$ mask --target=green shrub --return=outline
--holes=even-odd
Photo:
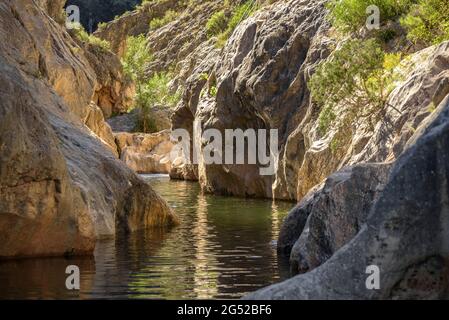
[[[330,11],[330,18],[334,26],[346,32],[354,32],[365,26],[367,19],[369,16],[366,11],[369,6],[374,5],[380,9],[380,14],[381,22],[395,18],[407,12],[410,6],[415,0],[331,0],[328,4],[328,8]]]
[[[393,87],[394,78],[393,71],[400,61],[402,56],[395,54],[385,54],[377,42],[373,39],[365,41],[355,40],[349,40],[326,61],[319,66],[309,82],[309,86],[313,100],[323,107],[319,117],[319,132],[324,135],[336,118],[336,108],[344,114],[343,125],[348,125],[360,118],[369,118],[370,122],[378,115],[380,110],[386,105],[387,98]]]
[[[253,0],[248,0],[243,4],[236,7],[233,11],[231,17],[227,26],[226,30],[219,34],[217,42],[217,47],[223,47],[226,42],[231,35],[239,24],[244,20],[252,15],[256,10],[257,12],[258,6],[257,1]]]
[[[401,24],[408,30],[408,39],[415,43],[422,43],[426,45],[436,44],[449,39],[449,3],[445,0],[420,0],[418,4],[413,5],[408,15],[401,19]]]
[[[145,84],[144,88],[145,94],[148,98],[147,101],[151,104],[161,104],[170,107],[174,106],[179,102],[180,96],[179,94],[174,94],[169,90],[169,85],[172,79],[172,75],[166,72],[159,73],[155,73]]]
[[[387,43],[392,40],[396,38],[397,34],[397,33],[394,29],[388,28],[386,29],[378,30],[376,33],[376,37],[383,43]]]
[[[110,50],[110,43],[107,41],[99,38],[91,34],[88,34],[80,23],[73,23],[69,26],[76,38],[80,41],[84,43],[88,43],[96,47],[101,50]]]
[[[162,27],[175,20],[179,15],[179,13],[175,11],[170,9],[171,10],[167,10],[162,18],[155,18],[150,21],[150,28],[153,29],[158,29]]]
[[[154,132],[157,125],[151,117],[151,110],[154,106],[159,105],[170,108],[174,107],[179,101],[181,97],[178,93],[172,93],[169,87],[171,80],[171,74],[164,72],[159,73],[155,73],[151,78],[140,84],[139,89],[136,94],[135,101],[136,107],[140,108],[141,112],[140,113],[139,126],[143,132]]]
[[[144,81],[145,77],[145,68],[148,63],[152,60],[152,56],[147,47],[147,40],[144,35],[140,35],[135,37],[133,36],[128,37],[126,43],[126,51],[122,59],[122,63],[124,68],[125,73],[129,76],[138,84]]]
[[[226,16],[224,11],[220,11],[215,13],[214,13],[208,21],[206,25],[206,30],[208,37],[212,37],[221,33],[227,28],[227,24],[228,20]]]
[[[152,56],[147,47],[147,40],[143,34],[136,37],[129,37],[127,40],[127,49],[122,60],[125,73],[134,80],[136,87],[136,93],[134,99],[134,104],[132,108],[137,108],[140,110],[139,117],[139,130],[146,132],[154,132],[158,126],[151,117],[151,109],[157,105],[162,105],[168,107],[174,107],[180,99],[179,93],[172,93],[169,88],[171,77],[171,73],[157,73],[149,78],[146,75],[146,68],[148,63],[152,61]]]

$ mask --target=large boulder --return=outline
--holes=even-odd
[[[449,234],[447,230],[449,223],[448,185],[449,181],[449,95],[440,105],[430,118],[424,122],[404,148],[404,152],[399,158],[392,169],[388,182],[370,210],[366,223],[352,240],[335,253],[332,257],[319,267],[307,273],[261,290],[247,297],[253,299],[435,299],[448,298],[449,286],[447,275],[449,271],[447,261],[449,254]],[[366,285],[368,266],[377,266],[380,271],[380,288],[376,290],[369,289]]]
[[[304,273],[317,267],[326,261],[337,251],[355,237],[365,223],[370,209],[378,194],[387,180],[390,167],[390,164],[359,164],[342,170],[330,176],[319,190],[311,191],[310,195],[305,197],[301,203],[289,213],[282,226],[279,237],[278,246],[279,251],[285,254],[290,254],[290,262],[293,273]]]
[[[4,0],[0,5],[0,124],[0,257],[48,256],[55,255],[92,253],[97,238],[114,236],[118,230],[132,231],[148,227],[175,224],[177,220],[168,205],[142,180],[123,164],[117,160],[113,154],[83,122],[90,112],[90,101],[95,83],[95,77],[83,56],[75,54],[77,45],[61,26],[57,24],[32,0]]]

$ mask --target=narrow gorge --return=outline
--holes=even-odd
[[[16,292],[13,283],[17,266],[30,273],[30,282],[39,287],[32,274],[61,269],[69,256],[87,270],[80,298],[136,298],[188,299],[237,298],[262,300],[281,299],[449,299],[449,189],[449,5],[443,0],[225,0],[159,0],[100,2],[81,0],[3,0],[0,4],[0,260],[0,287],[7,297],[37,298]],[[217,144],[217,135],[226,137],[229,130],[243,135],[244,163],[236,163],[238,141],[230,140],[232,161],[228,161],[228,139]],[[380,288],[367,288],[367,270],[373,266],[380,271]],[[276,139],[261,143],[251,132],[276,132]],[[261,160],[269,152],[274,174],[262,174],[269,164]],[[255,161],[251,161],[251,143],[258,142]],[[52,290],[49,298],[73,297]],[[74,8],[79,8],[81,21],[73,21]],[[90,262],[77,261],[82,255],[95,256]],[[189,141],[181,141],[175,132],[185,132]],[[53,262],[36,259],[59,256]],[[226,161],[209,160],[226,156]]]

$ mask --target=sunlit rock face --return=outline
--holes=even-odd
[[[254,165],[210,165],[200,162],[199,179],[204,190],[212,193],[245,196],[264,197],[300,201],[312,188],[321,183],[331,174],[348,165],[374,161],[378,162],[393,161],[401,154],[403,147],[412,134],[417,125],[430,115],[428,107],[442,80],[446,79],[445,64],[437,61],[446,61],[445,45],[431,48],[412,54],[408,67],[400,71],[401,79],[388,101],[395,108],[387,108],[381,120],[371,125],[362,120],[350,135],[342,133],[336,128],[332,128],[324,135],[319,133],[319,107],[311,102],[307,82],[318,64],[328,57],[339,44],[333,36],[326,16],[325,1],[281,1],[261,9],[238,26],[222,50],[218,50],[207,39],[177,65],[191,70],[189,78],[178,80],[184,90],[183,100],[177,107],[172,117],[173,128],[183,128],[191,131],[193,121],[200,121],[202,129],[217,129],[222,132],[226,129],[279,129],[280,154],[277,173],[268,177],[259,175],[259,167]],[[156,45],[169,33],[168,28],[149,33],[149,37]],[[346,138],[337,148],[333,148],[332,141],[342,134]],[[163,61],[171,61],[161,45]],[[207,95],[211,87],[216,88],[216,96]],[[206,141],[197,141],[202,145]],[[208,79],[203,79],[206,72]]]
[[[131,79],[124,74],[122,65],[120,60],[116,55],[109,51],[97,47],[91,44],[78,42],[79,45],[84,48],[84,54],[90,65],[96,77],[96,81],[91,98],[92,102],[99,106],[103,114],[104,118],[109,118],[115,114],[125,113],[132,106],[135,92],[134,84]]]
[[[154,173],[169,174],[171,169],[171,163],[170,154],[173,148],[173,144],[171,141],[169,129],[161,132],[152,134],[132,133],[120,132],[115,134],[114,133],[117,145],[120,151],[120,158],[125,164],[136,172],[149,174]]]
[[[63,28],[53,20],[34,0],[7,0],[0,3],[0,82],[1,86],[0,117],[0,257],[43,256],[92,253],[97,238],[113,236],[120,229],[131,231],[156,225],[174,224],[177,220],[166,203],[149,186],[118,160],[107,144],[115,140],[99,139],[102,130],[110,138],[111,131],[104,122],[101,112],[90,104],[96,82],[96,76],[83,54],[75,54],[83,51]],[[95,129],[89,129],[85,122],[94,124]]]
[[[449,174],[449,95],[440,105],[431,117],[424,122],[413,136],[394,165],[388,180],[370,210],[366,222],[354,238],[334,254],[323,264],[309,272],[251,294],[248,298],[255,299],[447,299],[449,286],[447,276],[448,272],[449,240],[447,229],[449,222],[448,190]],[[380,271],[380,287],[376,290],[371,290],[366,284],[368,275],[366,271],[368,266],[377,266]],[[300,248],[299,252],[306,252]],[[317,197],[321,196],[318,190]],[[310,232],[314,231],[311,226]]]

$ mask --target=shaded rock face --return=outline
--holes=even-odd
[[[31,0],[5,0],[0,3],[0,127],[0,257],[49,256],[55,255],[92,253],[97,238],[113,236],[118,229],[131,231],[156,225],[171,225],[177,221],[168,205],[143,181],[116,159],[114,155],[83,122],[92,111],[90,101],[95,83],[95,76],[83,55],[76,55],[72,52],[77,46],[68,34]]]
[[[94,103],[89,103],[89,109],[85,118],[84,117],[84,122],[88,128],[95,132],[100,140],[112,151],[115,156],[119,156],[113,133],[110,127],[104,120],[103,114],[101,109]]]
[[[111,128],[115,132],[139,132],[139,121],[141,109],[135,108],[129,112],[116,116],[109,118],[107,121]],[[170,108],[162,106],[153,106],[148,112],[148,117],[154,121],[156,130],[159,131],[169,130],[171,127],[170,118],[172,111]]]
[[[139,113],[140,112],[136,109],[135,109],[130,112],[107,119],[107,122],[110,126],[113,132],[135,132],[138,125]]]
[[[116,142],[120,152],[120,159],[130,168],[139,173],[161,173],[166,174],[170,173],[171,165],[170,154],[173,148],[173,145],[170,138],[170,131],[166,130],[155,134],[132,133],[120,132],[115,134]]]
[[[303,200],[287,217],[283,224],[278,241],[278,250],[286,254],[290,254],[291,269],[295,273],[304,273],[317,267],[326,261],[338,250],[355,237],[365,222],[371,206],[377,195],[381,190],[388,177],[390,164],[360,164],[355,166],[346,168],[330,176],[325,182],[322,187],[310,192]]]
[[[449,95],[440,105],[430,118],[424,122],[406,146],[405,150],[393,166],[388,181],[372,207],[365,224],[357,235],[322,265],[307,273],[256,292],[248,297],[256,299],[406,299],[414,298],[425,299],[436,299],[449,298],[448,268],[449,246],[448,228],[449,224],[448,186],[449,176]],[[371,265],[379,266],[380,273],[380,290],[368,290],[365,283],[367,278],[366,268]]]

